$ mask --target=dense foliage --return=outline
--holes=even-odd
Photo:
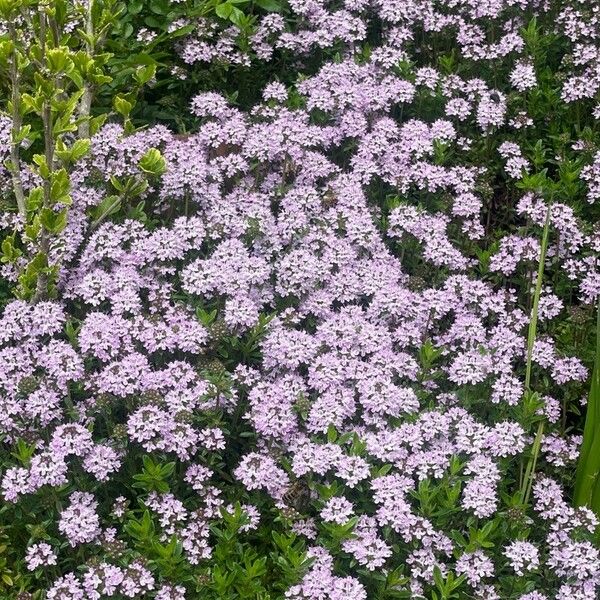
[[[0,598],[10,600],[184,599],[359,600],[374,599],[595,600],[600,589],[600,360],[596,354],[597,304],[600,294],[600,6],[586,0],[0,0],[0,187],[2,240],[0,298]]]

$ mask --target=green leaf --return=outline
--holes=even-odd
[[[142,171],[151,175],[158,176],[162,175],[166,170],[166,161],[158,149],[152,148],[146,152],[139,162],[139,166]]]
[[[248,23],[248,18],[243,11],[236,7],[233,7],[232,13],[230,16],[229,20],[236,25],[243,30]]]
[[[2,252],[1,262],[6,263],[10,263],[15,261],[22,253],[19,249],[15,248],[14,244],[15,240],[15,234],[6,237],[3,241],[1,246]]]
[[[98,205],[93,209],[92,214],[94,221],[93,226],[95,226],[109,216],[118,212],[121,206],[121,198],[115,195],[111,195],[107,197]]]
[[[124,185],[120,182],[118,178],[114,176],[110,176],[110,181],[112,185],[117,191],[122,192],[124,189]]]
[[[156,17],[149,15],[151,16],[147,16],[144,20],[145,25],[152,28],[160,28],[161,24],[161,23]]]
[[[27,239],[31,241],[35,241],[38,237],[41,232],[42,227],[39,215],[35,215],[33,219],[31,224],[27,225],[25,228],[25,235]]]
[[[26,207],[28,212],[34,212],[38,211],[41,207],[43,202],[43,187],[35,187],[28,195]]]
[[[128,117],[133,107],[133,104],[121,95],[117,95],[113,101],[113,105],[116,111],[120,114],[125,118]]]
[[[147,83],[152,79],[153,79],[156,73],[156,65],[152,64],[138,67],[133,77],[137,83],[141,86]]]
[[[226,2],[216,6],[215,11],[217,15],[223,19],[228,20],[233,12],[234,6],[228,2]]]
[[[81,74],[77,69],[72,69],[67,75],[75,85],[78,90],[82,90],[84,86],[84,79]]]
[[[22,109],[24,114],[30,113],[31,112],[35,113],[40,114],[42,110],[44,102],[44,97],[37,94],[33,96],[27,93],[23,93],[21,96]]]
[[[587,405],[582,444],[576,472],[576,479],[574,495],[574,506],[590,506],[596,514],[600,516],[600,491],[599,487],[600,477],[600,304],[597,311],[596,347],[595,360]]]
[[[164,0],[151,0],[150,4],[150,8],[155,14],[164,15],[168,14],[169,10],[169,3]]]
[[[327,432],[327,439],[329,443],[335,443],[337,439],[338,435],[337,431],[334,425],[330,424],[328,427]]]
[[[102,114],[90,119],[90,135],[95,135],[102,126],[106,120],[107,116],[106,114]]]
[[[72,346],[76,348],[78,347],[78,336],[81,326],[76,327],[73,322],[70,318],[66,323],[65,328],[65,332]]]
[[[19,132],[15,133],[15,135],[13,135],[13,140],[16,144],[20,144],[30,135],[31,131],[31,125],[27,124],[29,125],[22,126]]]
[[[35,452],[36,448],[36,444],[29,444],[22,439],[19,439],[17,442],[15,451],[10,454],[14,457],[24,466],[28,465],[31,458]]]
[[[71,159],[74,163],[87,155],[90,149],[91,143],[89,139],[81,139],[76,141],[73,145],[71,149]]]
[[[144,179],[140,180],[133,181],[129,184],[128,191],[129,197],[133,198],[134,197],[139,196],[145,192],[149,186],[148,182]]]
[[[67,209],[56,212],[48,208],[43,208],[40,212],[40,221],[43,227],[48,231],[54,234],[58,234],[63,231],[67,224]]]
[[[134,32],[134,28],[132,24],[130,23],[126,23],[123,28],[122,35],[121,33],[122,38],[126,39],[130,37],[133,33]]]
[[[70,204],[70,201],[65,202],[65,198],[66,198],[70,188],[70,181],[66,169],[62,168],[52,173],[51,178],[51,183],[50,198],[53,202],[66,204]]]
[[[59,47],[57,48],[50,48],[46,50],[46,54],[47,64],[50,71],[55,74],[70,74],[74,67],[74,63],[70,56],[69,49],[66,47]]]
[[[127,11],[131,14],[137,14],[141,12],[143,8],[144,4],[142,0],[134,0],[130,2],[129,2],[127,7]]]
[[[391,464],[386,464],[377,470],[376,477],[384,476],[385,475],[390,472],[390,471],[393,467],[393,465]]]
[[[45,156],[42,154],[35,154],[32,158],[34,163],[38,166],[38,171],[40,176],[44,179],[48,179],[50,175],[50,171],[47,164]]]
[[[433,570],[433,574],[434,582],[436,586],[439,590],[443,592],[445,589],[445,582],[442,573],[440,569],[437,565],[435,565]]]

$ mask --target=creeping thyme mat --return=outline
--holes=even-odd
[[[1,600],[395,600],[596,600],[600,591],[600,372],[597,306],[600,294],[600,7],[589,0],[133,0],[0,0],[0,201],[1,205],[0,362],[0,596]]]

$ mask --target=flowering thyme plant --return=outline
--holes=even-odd
[[[18,295],[5,298],[0,320],[0,535],[0,594],[11,599],[59,600],[144,598],[160,600],[213,599],[365,600],[369,599],[594,600],[600,589],[598,517],[584,502],[572,502],[595,341],[595,308],[600,292],[598,77],[600,13],[586,2],[383,0],[290,0],[282,6],[266,2],[137,2],[109,17],[98,0],[82,5],[112,56],[100,53],[98,82],[74,76],[73,87],[58,87],[82,55],[94,60],[99,47],[80,25],[69,26],[67,4],[0,1],[10,25],[2,35],[8,70],[14,64],[0,123],[0,151],[4,158],[4,287]],[[28,72],[22,57],[49,60],[39,49],[41,38],[62,57],[50,86]],[[14,92],[31,105],[33,144],[52,146],[47,157],[23,150]],[[231,79],[214,76],[221,70],[256,74],[261,96],[231,94]],[[188,95],[178,119],[158,107],[163,84]],[[122,38],[157,41],[140,64],[128,64]],[[68,128],[46,134],[48,105]],[[40,251],[47,256],[30,283],[23,280]],[[19,187],[40,200],[23,209]],[[52,19],[62,19],[61,45],[55,39]],[[58,158],[78,147],[83,150],[60,166]],[[42,238],[28,235],[38,218]],[[61,227],[45,226],[48,210]],[[202,67],[212,76],[195,80]]]

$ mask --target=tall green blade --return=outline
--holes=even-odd
[[[585,505],[590,506],[596,513],[600,514],[600,411],[600,310],[598,310],[597,321],[595,362],[588,401],[583,440],[577,470],[574,494],[574,502],[576,506]]]

